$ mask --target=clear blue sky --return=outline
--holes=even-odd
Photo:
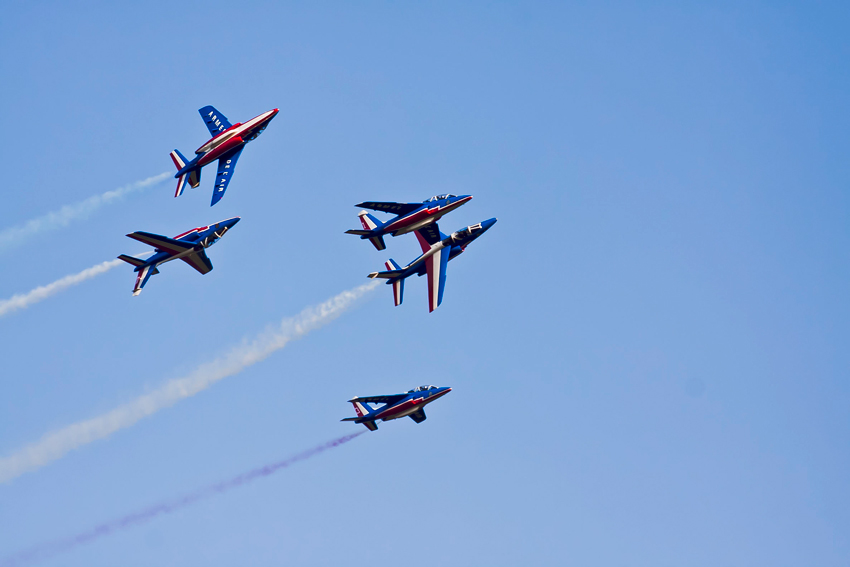
[[[243,221],[209,252],[216,270],[202,277],[183,265],[168,264],[135,299],[128,265],[0,320],[0,456],[11,453],[57,428],[101,413],[191,369],[280,319],[361,283],[389,257],[408,262],[419,251],[413,237],[390,239],[385,254],[342,232],[357,225],[355,203],[365,200],[421,200],[437,193],[471,193],[476,198],[441,222],[444,233],[496,215],[500,222],[450,265],[444,305],[429,316],[423,278],[408,282],[405,305],[394,309],[389,288],[382,288],[356,310],[244,372],[129,428],[0,487],[0,556],[80,530],[356,430],[338,419],[352,415],[348,397],[402,391],[423,383],[453,386],[420,426],[405,419],[269,478],[61,556],[45,565],[329,565],[402,559],[407,565],[836,566],[850,563],[850,422],[848,167],[850,10],[845,3],[379,3],[33,3],[6,6],[0,24],[4,228],[99,193],[172,169],[170,150],[189,154],[209,137],[196,109],[211,103],[236,123],[278,106],[281,113],[244,153],[224,201],[209,208],[214,171],[205,170],[200,188],[174,200],[170,181],[2,255],[1,298],[143,247],[123,236],[136,229],[171,235],[239,214]]]

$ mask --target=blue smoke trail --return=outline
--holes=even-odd
[[[161,503],[102,524],[69,538],[39,545],[31,549],[0,560],[0,567],[18,567],[47,559],[72,550],[80,545],[91,542],[116,532],[146,523],[157,517],[189,506],[197,502],[223,493],[251,482],[259,478],[266,477],[292,465],[349,442],[366,431],[362,431],[337,438],[281,461],[263,466],[238,475],[229,479],[166,502]]]

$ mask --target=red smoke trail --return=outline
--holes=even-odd
[[[335,439],[284,460],[255,469],[168,502],[162,503],[108,522],[69,538],[43,544],[0,561],[0,567],[16,567],[42,560],[73,549],[82,544],[90,542],[115,532],[148,522],[158,516],[175,511],[215,495],[223,493],[259,478],[268,476],[282,469],[348,442],[366,431],[362,431]]]

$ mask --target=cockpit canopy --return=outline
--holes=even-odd
[[[408,393],[413,393],[417,392],[430,390],[439,388],[437,386],[429,385],[424,385],[417,387],[414,389],[409,391]]]
[[[422,202],[426,203],[435,202],[441,200],[443,200],[454,197],[457,197],[457,195],[451,194],[441,194],[443,195],[438,195],[434,196]]]
[[[469,238],[474,233],[479,231],[482,227],[481,223],[477,223],[479,224],[468,226],[468,227],[455,232],[452,234],[452,238],[455,242]]]

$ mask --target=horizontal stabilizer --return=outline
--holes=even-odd
[[[345,232],[346,234],[350,234],[362,236],[368,236],[373,231],[367,230],[350,229]]]
[[[386,267],[390,269],[387,271],[369,273],[368,278],[391,279],[397,278],[403,275],[405,270],[400,268],[397,263],[396,263],[391,259],[385,263]]]
[[[339,421],[355,421],[359,419],[358,417],[351,417],[349,418],[345,418]]]
[[[145,265],[146,261],[135,257],[122,254],[118,256],[118,258],[128,263],[138,267]]]
[[[371,431],[376,431],[378,428],[377,424],[373,421],[369,421],[362,423]]]

